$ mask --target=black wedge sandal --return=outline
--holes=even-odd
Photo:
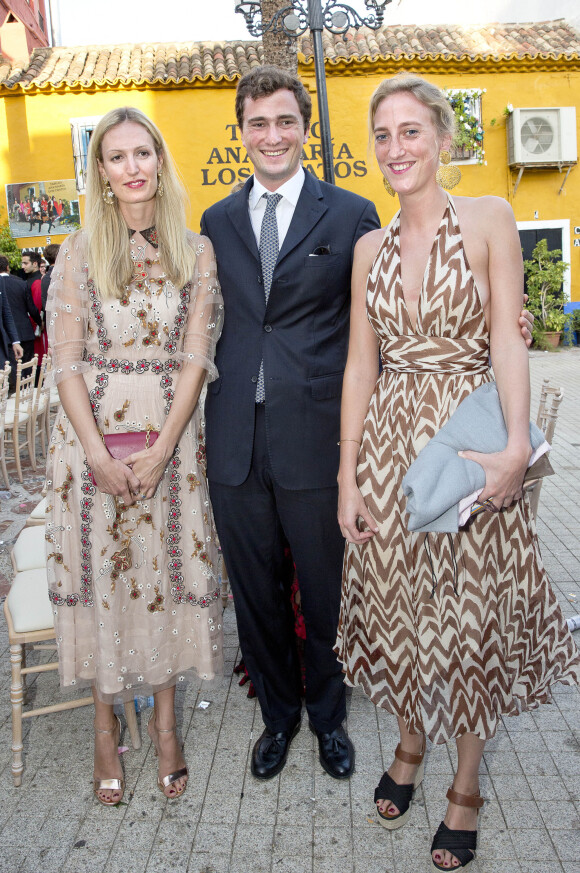
[[[431,851],[432,870],[445,873],[456,870],[467,871],[475,857],[477,838],[477,830],[470,831],[456,830],[449,829],[445,824],[441,822],[432,842]],[[479,794],[473,795],[460,794],[451,788],[447,792],[447,798],[450,802],[460,806],[479,809],[484,805],[484,800]],[[457,867],[445,867],[436,863],[432,857],[432,853],[437,850],[449,851],[460,863]]]
[[[402,785],[397,784],[387,772],[383,774],[374,794],[375,805],[379,800],[389,799],[400,811],[392,816],[383,813],[377,808],[380,825],[389,830],[395,830],[405,825],[410,815],[412,798],[415,790],[421,784],[424,774],[424,749],[420,755],[405,752],[399,743],[395,751],[395,757],[405,763],[419,766],[413,783]]]

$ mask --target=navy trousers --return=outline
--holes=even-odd
[[[291,729],[301,715],[301,682],[293,626],[294,621],[289,594],[289,574],[283,550],[289,545],[296,565],[306,630],[305,657],[306,707],[311,724],[319,732],[333,731],[343,721],[346,713],[345,694],[341,667],[333,651],[339,614],[344,541],[337,523],[337,487],[294,491],[281,488],[274,479],[268,454],[264,405],[258,405],[251,470],[245,482],[238,486],[229,486],[210,481],[210,493],[219,537],[233,593],[241,648],[246,667],[254,684],[266,727],[275,732]]]

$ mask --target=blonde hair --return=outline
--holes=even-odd
[[[103,162],[102,149],[103,138],[111,129],[126,121],[139,123],[151,135],[158,158],[162,160],[161,175],[164,192],[162,197],[157,195],[155,201],[155,222],[158,238],[160,263],[166,275],[177,288],[183,287],[193,276],[196,255],[187,241],[185,216],[186,194],[166,144],[157,126],[139,109],[132,107],[122,107],[110,111],[99,121],[91,137],[87,160],[86,214],[84,225],[88,240],[88,263],[89,275],[103,297],[120,297],[132,280],[134,273],[134,263],[131,258],[128,243],[127,226],[115,197],[111,206],[103,200],[103,184],[97,161]]]
[[[392,94],[406,92],[411,94],[430,110],[437,133],[440,138],[447,136],[455,137],[455,118],[453,110],[444,93],[437,86],[416,75],[402,72],[393,77],[382,81],[371,96],[368,119],[369,136],[372,141],[376,113],[381,102]]]

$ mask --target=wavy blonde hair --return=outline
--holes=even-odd
[[[102,297],[120,297],[133,278],[134,268],[128,244],[127,225],[120,211],[116,197],[111,206],[103,201],[103,183],[99,170],[98,161],[103,162],[102,149],[103,138],[111,129],[127,121],[140,124],[151,135],[158,158],[162,161],[161,177],[164,190],[163,197],[156,196],[154,220],[158,236],[160,261],[164,272],[177,288],[183,287],[193,276],[196,255],[187,241],[185,211],[187,197],[166,144],[157,126],[139,109],[132,107],[121,107],[110,111],[99,121],[91,137],[87,160],[86,212],[84,225],[88,240],[88,263],[89,275],[96,285]]]
[[[403,71],[395,76],[384,80],[379,84],[371,97],[369,107],[368,124],[370,141],[373,137],[375,116],[381,102],[392,94],[404,92],[412,94],[416,99],[430,110],[439,139],[449,135],[452,139],[455,134],[455,118],[453,110],[444,93],[437,86],[418,76]]]

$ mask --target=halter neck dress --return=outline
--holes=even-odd
[[[403,718],[410,732],[424,732],[434,744],[471,731],[483,740],[494,736],[501,714],[514,715],[550,699],[550,685],[557,681],[580,682],[580,657],[544,571],[528,502],[526,498],[497,514],[481,512],[456,534],[412,533],[407,530],[402,479],[418,453],[471,391],[494,378],[489,363],[489,335],[478,291],[467,260],[453,200],[449,198],[429,256],[418,303],[417,325],[412,324],[403,294],[400,263],[400,212],[388,227],[367,282],[367,313],[380,342],[382,368],[365,420],[357,471],[358,484],[380,531],[364,546],[346,544],[341,609],[336,650],[348,685],[359,686],[375,704]]]

